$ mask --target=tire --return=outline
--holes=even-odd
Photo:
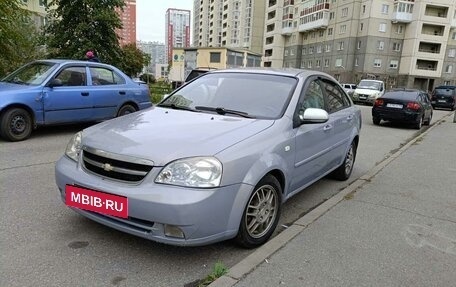
[[[128,114],[136,112],[138,110],[135,107],[129,104],[124,104],[119,110],[117,114],[117,117],[123,116]]]
[[[377,117],[373,117],[373,124],[376,125],[380,125],[381,119]]]
[[[420,130],[422,128],[424,115],[423,116],[419,118],[419,120],[415,123],[414,128],[418,130]]]
[[[343,163],[335,170],[331,173],[331,177],[337,180],[344,181],[350,178],[354,165],[356,157],[357,148],[357,144],[353,141],[350,146],[349,150],[345,156]]]
[[[255,187],[248,201],[243,213],[238,233],[235,239],[236,242],[243,247],[248,248],[254,248],[263,244],[268,240],[276,228],[277,226],[281,211],[282,193],[282,189],[277,179],[271,175],[266,175]]]
[[[31,134],[33,128],[33,124],[31,115],[25,109],[19,108],[12,108],[5,111],[0,121],[0,135],[5,139],[11,141],[21,141],[27,139]]]
[[[433,114],[431,111],[429,118],[422,124],[429,126],[430,125],[432,118]]]

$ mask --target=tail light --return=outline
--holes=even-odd
[[[415,110],[415,111],[420,109],[421,107],[419,103],[415,102],[410,102],[407,104],[407,108],[411,110]]]
[[[374,101],[374,106],[383,106],[384,103],[383,99],[376,99],[375,103]]]

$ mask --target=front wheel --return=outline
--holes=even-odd
[[[277,226],[281,211],[282,189],[277,179],[271,175],[267,175],[256,185],[252,194],[249,199],[247,204],[244,210],[239,229],[236,239],[237,243],[246,248],[253,248],[264,244],[270,237]]]
[[[119,110],[117,114],[117,117],[123,116],[128,114],[133,113],[137,111],[135,107],[129,104],[124,104]]]
[[[32,131],[33,126],[32,119],[31,115],[25,110],[21,108],[12,108],[5,111],[0,121],[0,135],[5,139],[11,141],[21,141],[27,139],[30,135]]]

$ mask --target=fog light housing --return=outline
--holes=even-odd
[[[177,226],[164,224],[164,232],[165,236],[170,237],[179,238],[184,239],[185,237],[183,231]]]

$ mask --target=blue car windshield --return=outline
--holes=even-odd
[[[2,79],[3,82],[7,82],[16,84],[27,85],[41,85],[58,65],[59,64],[48,62],[33,62],[22,67]]]
[[[158,107],[166,107],[182,109],[201,112],[215,112],[230,116],[240,116],[253,118],[274,119],[280,118],[283,114],[289,102],[298,80],[293,77],[287,76],[253,73],[222,72],[204,74],[197,79],[185,85],[160,103]]]

